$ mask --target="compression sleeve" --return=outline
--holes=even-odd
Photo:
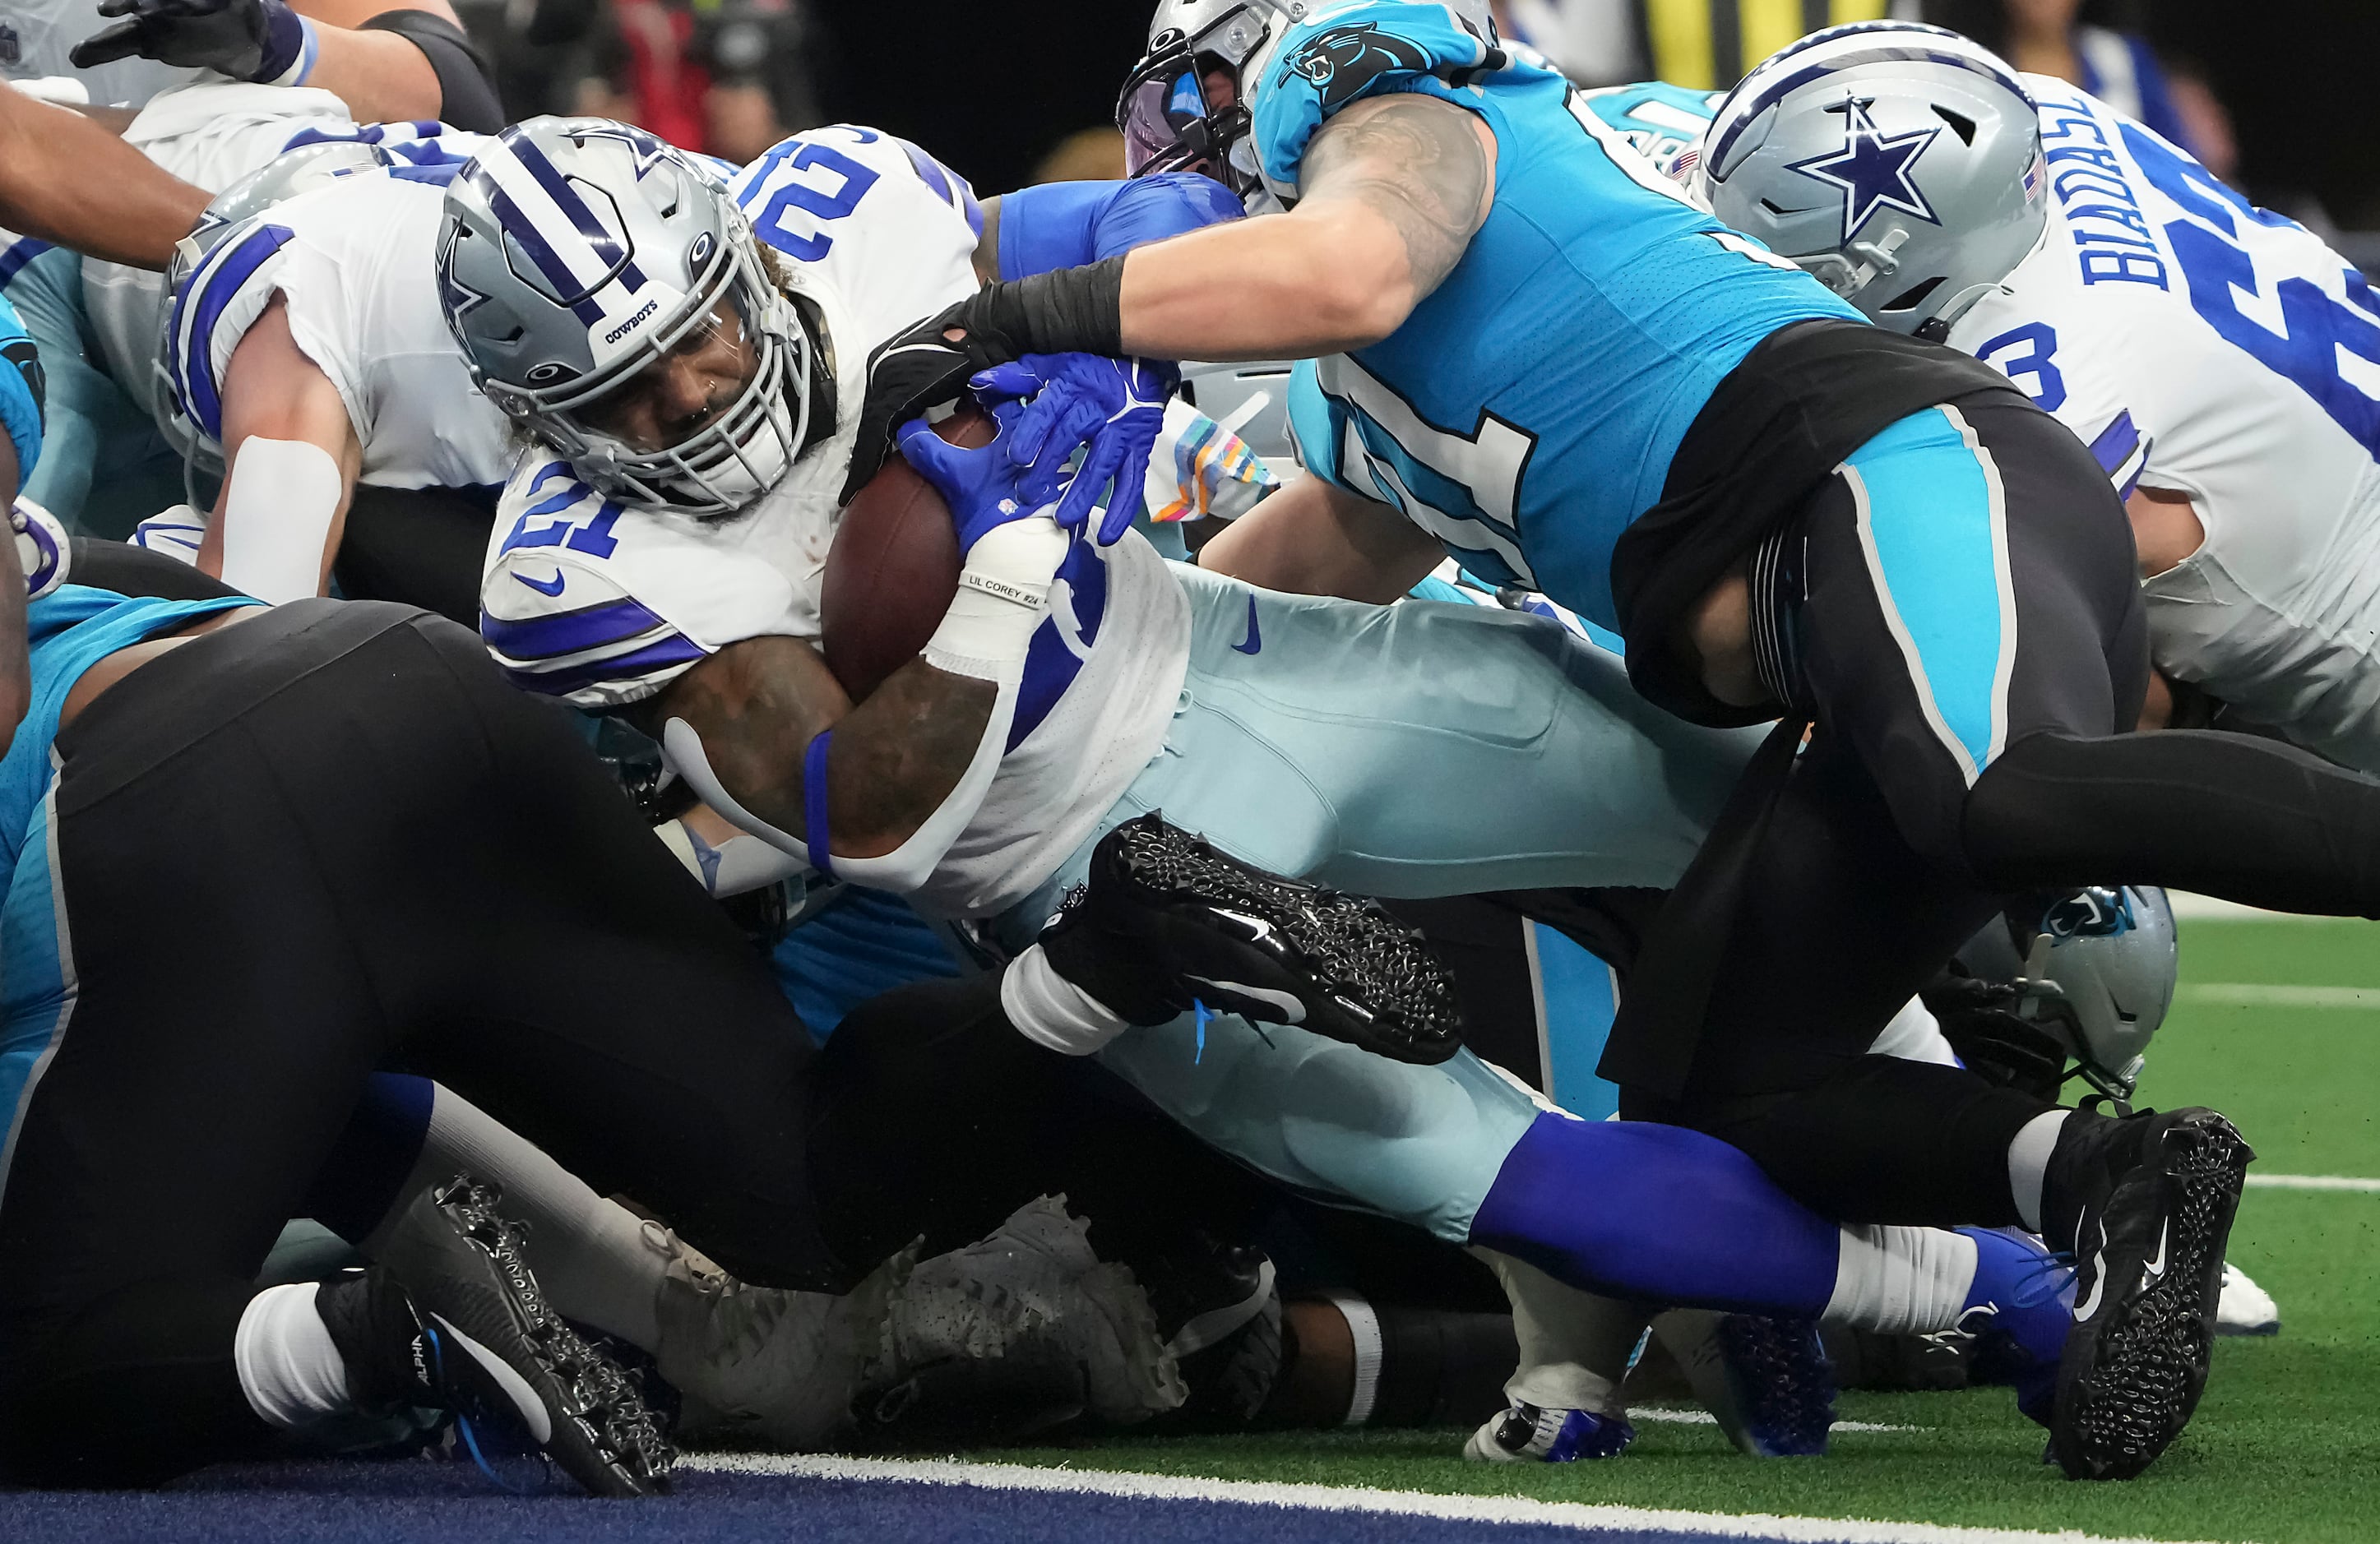
[[[1003,280],[1095,262],[1193,229],[1242,217],[1244,211],[1237,199],[1214,180],[1196,174],[1170,173],[1126,180],[1051,183],[1021,189],[1001,199],[1000,277]]]
[[[358,30],[380,30],[396,33],[419,48],[430,63],[440,84],[442,99],[437,119],[456,128],[491,135],[499,132],[509,120],[501,106],[488,61],[463,32],[443,18],[419,10],[402,9],[381,13],[361,23]]]

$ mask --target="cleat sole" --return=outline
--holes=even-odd
[[[2121,1292],[2095,1322],[2078,1327],[2066,1353],[2070,1371],[2059,1396],[2050,1454],[2070,1478],[2131,1479],[2147,1468],[2185,1429],[2204,1392],[2215,1332],[2223,1256],[2253,1152],[2227,1119],[2209,1112],[2177,1122],[2162,1133],[2163,1152],[2154,1164],[2124,1181],[2123,1188],[2155,1186],[2171,1229],[2166,1235],[2170,1254],[2162,1275],[2143,1288],[2137,1262]]]
[[[1319,1019],[1304,1026],[1392,1059],[1425,1065],[1441,1063],[1461,1048],[1462,1016],[1451,977],[1416,932],[1399,923],[1377,902],[1253,872],[1196,836],[1152,821],[1134,821],[1111,832],[1118,875],[1152,904],[1180,902],[1240,911],[1269,925],[1283,947],[1282,966],[1307,978],[1336,1013],[1336,1024]]]

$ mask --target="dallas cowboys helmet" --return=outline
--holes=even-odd
[[[791,465],[809,428],[812,341],[771,272],[747,220],[722,186],[690,158],[638,128],[603,119],[540,117],[507,128],[449,184],[438,248],[441,304],[476,383],[491,401],[567,459],[589,484],[617,500],[710,518],[734,513],[778,481]],[[632,446],[589,421],[589,411],[705,327],[739,328],[755,367],[735,398],[674,445]]]
[[[1959,961],[1971,975],[2017,987],[2016,1014],[2041,1024],[2063,1043],[2082,1078],[2102,1092],[2128,1098],[2140,1077],[2146,1047],[2171,1005],[2178,975],[2178,935],[2172,909],[2164,890],[2151,886],[2073,891],[1996,920],[1959,952]]]
[[[1937,340],[1965,309],[1992,291],[2040,240],[2046,216],[2037,105],[2008,64],[1960,34],[1916,24],[1875,21],[1815,32],[1760,64],[1727,96],[1708,129],[1695,181],[1719,219],[1809,271],[1876,323]]]
[[[1115,121],[1125,138],[1127,175],[1172,171],[1198,172],[1222,183],[1252,206],[1268,203],[1252,140],[1249,102],[1266,64],[1286,32],[1358,0],[1160,0],[1142,59],[1129,75],[1119,96]],[[1448,0],[1449,8],[1485,38],[1496,36],[1487,0]],[[1229,76],[1232,89],[1229,104],[1210,103],[1206,79],[1218,72]]]
[[[285,152],[229,185],[212,199],[189,234],[176,243],[160,294],[158,327],[161,341],[152,368],[161,384],[156,400],[165,435],[189,458],[203,439],[164,362],[169,352],[166,330],[175,323],[179,292],[195,269],[242,223],[283,202],[349,176],[372,173],[395,163],[378,145],[354,140],[333,139],[308,144]]]

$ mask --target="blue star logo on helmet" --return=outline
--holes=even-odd
[[[1911,175],[1913,165],[1943,129],[1940,125],[1888,136],[1880,131],[1869,113],[1870,101],[1852,97],[1841,106],[1847,117],[1846,140],[1841,151],[1789,163],[1789,169],[1844,191],[1843,241],[1848,243],[1879,210],[1890,208],[1938,225],[1940,222]]]
[[[668,154],[668,148],[652,135],[626,125],[608,125],[588,129],[575,136],[580,142],[601,139],[616,140],[627,145],[634,158],[634,175],[639,182]]]

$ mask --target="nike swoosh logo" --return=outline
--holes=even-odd
[[[2168,1217],[2161,1228],[2159,1246],[2154,1257],[2143,1264],[2143,1288],[2161,1279],[2166,1273],[2169,1241],[2170,1221]]]
[[[1253,656],[1260,652],[1261,645],[1256,599],[1251,595],[1248,598],[1247,630],[1245,641],[1232,645],[1235,650],[1244,654]]]
[[[529,588],[549,597],[557,597],[565,588],[565,577],[558,569],[552,582],[542,582],[532,579],[516,571],[512,574],[516,580]]]
[[[1185,972],[1185,979],[1251,1002],[1268,1004],[1283,1014],[1283,1022],[1293,1026],[1305,1022],[1305,1011],[1302,1001],[1291,994],[1224,980],[1217,980]]]
[[[2106,1273],[2105,1252],[2103,1248],[2095,1253],[2094,1263],[2094,1284],[2089,1297],[2076,1307],[2073,1317],[2077,1323],[2086,1322],[2094,1316],[2103,1298]]]

